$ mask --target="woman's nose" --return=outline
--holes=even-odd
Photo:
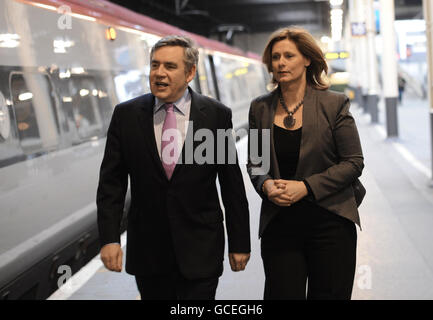
[[[284,57],[280,57],[278,61],[278,65],[280,66],[284,66],[286,61],[285,61]]]

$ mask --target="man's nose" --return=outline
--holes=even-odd
[[[161,65],[155,70],[155,74],[159,77],[164,77],[166,74],[165,69],[163,65]]]

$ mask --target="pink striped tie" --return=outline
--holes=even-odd
[[[177,129],[176,119],[174,111],[174,104],[165,104],[166,115],[162,129],[161,154],[162,163],[168,179],[170,179],[173,173],[177,160],[174,156],[177,155],[177,147],[178,149],[176,138],[177,136],[174,131]],[[169,154],[167,154],[167,150],[164,155],[164,149],[171,144],[172,144]],[[172,129],[174,130],[166,133],[168,135],[164,140],[164,131]]]

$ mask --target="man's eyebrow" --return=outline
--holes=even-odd
[[[158,60],[154,59],[153,60],[152,58],[151,63],[158,63],[158,64],[162,63],[166,65],[175,66],[179,65],[175,62],[170,61],[162,62]]]

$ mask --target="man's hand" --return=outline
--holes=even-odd
[[[240,271],[244,270],[250,258],[250,253],[229,253],[229,260],[232,271]]]
[[[116,244],[108,244],[102,247],[101,250],[100,255],[105,267],[109,270],[112,271],[121,272],[122,268],[122,262],[123,252],[121,248],[120,244],[114,243]]]

